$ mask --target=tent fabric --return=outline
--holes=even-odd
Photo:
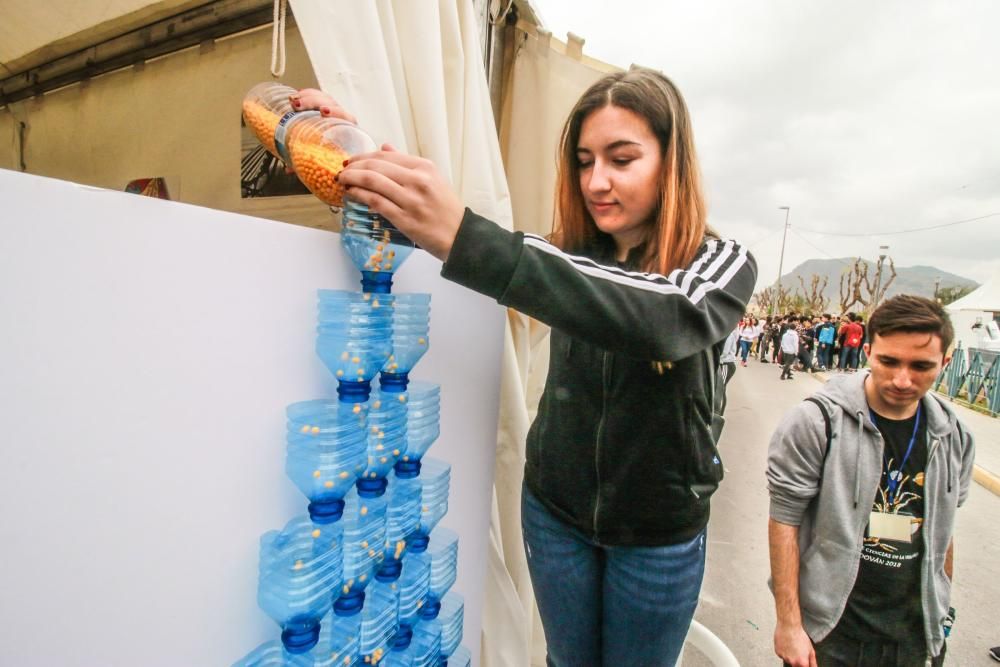
[[[968,310],[1000,312],[1000,269],[989,280],[972,292],[948,305],[947,310],[951,311]]]

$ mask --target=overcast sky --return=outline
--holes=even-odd
[[[1000,2],[990,0],[946,2],[873,1],[803,2],[795,0],[724,1],[697,3],[668,0],[532,0],[546,26],[563,41],[568,30],[585,38],[584,54],[624,68],[634,62],[664,71],[682,90],[692,113],[696,141],[707,186],[711,223],[724,235],[748,244],[760,264],[759,287],[776,281],[785,213],[778,206],[790,206],[790,225],[784,259],[784,273],[810,258],[862,256],[873,260],[884,243],[898,266],[929,265],[983,282],[1000,268]],[[893,235],[885,233],[992,215],[986,219],[931,231]],[[858,236],[827,236],[814,231],[852,233]]]

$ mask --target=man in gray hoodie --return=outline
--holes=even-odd
[[[769,543],[777,622],[774,640],[777,655],[792,667],[944,664],[944,626],[948,620],[954,546],[952,538],[955,510],[966,500],[973,467],[974,447],[970,433],[945,402],[929,391],[942,366],[955,333],[945,311],[932,299],[903,295],[884,302],[869,319],[870,343],[866,345],[871,371],[833,378],[820,392],[789,411],[773,436],[769,447],[767,477],[770,496]]]

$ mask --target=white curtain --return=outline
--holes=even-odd
[[[544,34],[540,40],[531,26],[519,25],[517,54],[505,97],[502,125],[503,160],[491,108],[476,17],[471,0],[376,0],[292,0],[293,11],[320,86],[353,112],[373,137],[432,160],[451,180],[468,207],[507,228],[548,234],[551,218],[557,135],[569,110],[582,91],[611,67],[580,55],[579,44],[566,46]],[[544,663],[544,639],[538,622],[521,542],[519,502],[525,439],[547,365],[547,328],[509,310],[502,365],[501,404],[483,609],[480,663],[485,667],[520,667]],[[463,641],[476,654],[477,638],[466,637]]]

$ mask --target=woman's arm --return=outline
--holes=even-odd
[[[651,360],[669,361],[685,358],[725,338],[746,307],[756,281],[756,263],[747,250],[734,241],[710,240],[704,244],[690,267],[665,275],[627,271],[563,252],[540,237],[510,232],[467,210],[441,275],[572,335],[603,348]]]
[[[563,331],[603,348],[650,360],[671,361],[688,357],[724,339],[745,311],[756,281],[756,263],[746,249],[733,241],[712,240],[703,245],[691,266],[667,276],[627,271],[563,252],[540,237],[510,232],[464,208],[451,186],[430,161],[386,148],[382,151],[354,157],[338,178],[348,196],[387,218],[410,239],[446,263],[441,275]]]

